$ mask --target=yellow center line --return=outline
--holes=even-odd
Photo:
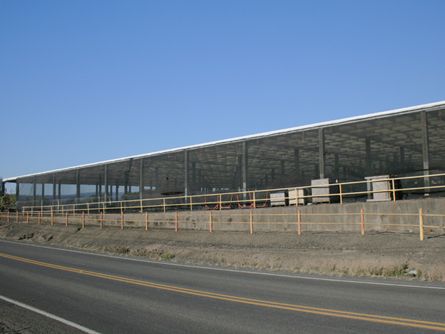
[[[270,308],[305,313],[329,316],[391,325],[395,325],[440,331],[445,332],[445,323],[419,320],[406,318],[379,315],[353,312],[325,308],[321,308],[295,304],[289,304],[265,300],[255,299],[211,292],[158,283],[121,276],[108,274],[55,264],[12,255],[0,252],[0,257],[38,266],[77,274],[120,282],[128,284],[152,288],[184,294],[219,300]]]

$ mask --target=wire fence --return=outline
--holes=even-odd
[[[188,212],[180,211],[161,213],[127,213],[123,212],[115,214],[101,212],[92,214],[71,212],[62,213],[42,211],[0,212],[0,221],[7,223],[27,224],[77,226],[84,228],[90,227],[107,228],[136,228],[146,230],[171,230],[178,232],[182,230],[205,231],[212,233],[218,231],[231,231],[246,232],[250,234],[257,232],[290,232],[300,236],[306,232],[354,232],[359,233],[363,236],[369,231],[401,232],[418,233],[420,240],[424,240],[426,236],[434,237],[445,234],[445,213],[425,212],[421,208],[416,212],[407,213],[387,212],[368,212],[363,208],[355,212],[306,212],[297,207],[292,208],[284,208],[279,211],[265,210],[212,211]]]

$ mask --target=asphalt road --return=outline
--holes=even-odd
[[[408,282],[381,280],[333,280],[314,277],[306,278],[266,275],[156,263],[34,246],[27,243],[15,243],[0,241],[0,295],[26,304],[102,333],[324,333],[422,333],[445,332],[445,286]],[[48,328],[54,321],[41,316],[36,316],[30,323],[37,328]],[[9,314],[0,312],[0,317]]]

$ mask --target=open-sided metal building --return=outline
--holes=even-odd
[[[3,182],[13,182],[17,184],[16,189],[19,206],[28,205],[42,205],[60,203],[77,203],[159,197],[173,195],[187,195],[217,193],[232,191],[289,187],[307,185],[314,179],[327,178],[340,181],[362,180],[367,176],[387,174],[400,176],[421,175],[445,172],[445,101],[434,103],[288,129],[151,153],[4,179]]]

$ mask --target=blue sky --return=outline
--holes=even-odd
[[[445,19],[445,0],[414,1],[242,1],[112,1],[108,0],[44,1],[0,0],[0,108],[2,139],[0,176],[6,177],[227,138],[435,101],[445,100]]]

